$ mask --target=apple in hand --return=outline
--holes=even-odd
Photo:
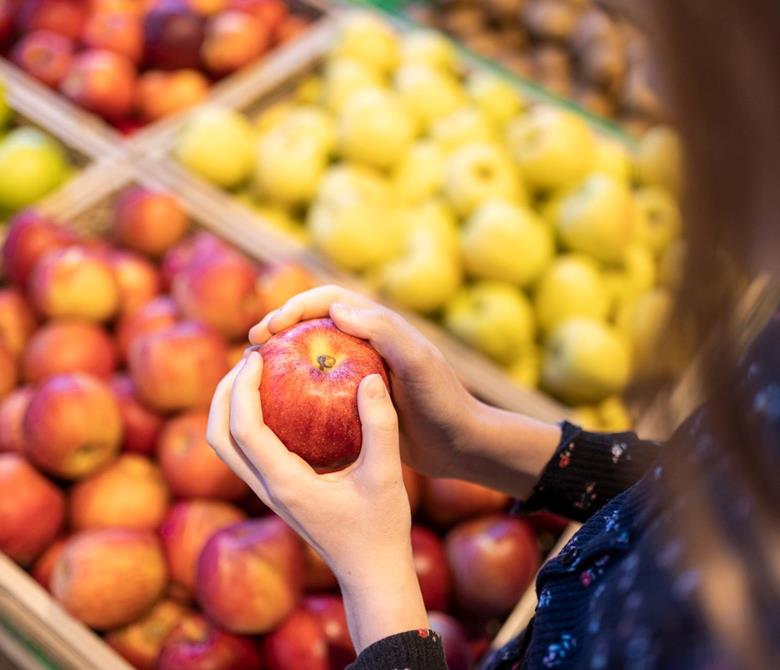
[[[414,525],[411,532],[411,541],[415,568],[420,585],[425,606],[427,610],[446,610],[449,598],[451,585],[451,577],[442,542],[434,533],[422,526]]]
[[[22,375],[29,384],[37,384],[54,375],[73,372],[82,372],[101,378],[109,377],[115,370],[118,358],[115,344],[105,329],[90,321],[75,319],[56,319],[48,322],[32,336],[24,353],[22,361]]]
[[[200,615],[193,614],[185,617],[173,630],[165,640],[155,666],[155,670],[181,670],[185,668],[193,670],[259,670],[263,665],[255,643],[252,639],[228,633],[218,628]]]
[[[135,186],[126,190],[118,197],[114,206],[113,235],[117,241],[135,251],[154,257],[160,256],[176,244],[186,232],[189,226],[189,221],[186,213],[176,199],[170,194],[140,186]]]
[[[215,533],[205,544],[198,560],[197,575],[197,597],[199,603],[210,620],[232,633],[257,634],[270,631],[291,614],[301,594],[302,583],[303,555],[299,537],[277,516],[270,516],[263,519],[247,521],[230,526]]]
[[[423,492],[422,508],[427,519],[439,526],[450,526],[457,522],[481,515],[499,512],[506,508],[509,500],[507,495],[476,483],[446,478],[430,478],[425,481]]]
[[[64,497],[60,490],[36,470],[20,454],[0,453],[0,489],[3,493],[0,497],[0,551],[21,564],[26,565],[33,561],[58,534],[64,518]]]
[[[445,662],[448,670],[470,670],[473,666],[473,656],[464,629],[456,619],[442,612],[429,612],[429,624],[431,629],[435,631],[441,636],[444,649]]]
[[[319,620],[327,641],[328,651],[328,658],[330,670],[341,670],[354,661],[356,657],[347,622],[345,610],[341,597],[334,595],[310,595],[303,600],[303,608],[315,615]]]
[[[74,103],[110,121],[122,120],[130,114],[134,103],[136,80],[136,71],[134,65],[126,56],[104,49],[85,50],[77,54],[68,73],[61,82],[60,91]]]
[[[24,415],[33,393],[33,389],[25,386],[15,389],[0,402],[0,452],[10,452],[23,453],[25,442],[23,427]]]
[[[178,308],[174,301],[168,296],[160,296],[151,300],[131,314],[125,316],[119,320],[116,333],[117,344],[120,356],[123,360],[127,359],[130,348],[135,341],[146,334],[166,329],[177,323],[180,316]]]
[[[263,640],[263,654],[268,670],[296,670],[303,667],[309,670],[329,670],[328,646],[321,622],[318,616],[306,609],[300,608],[294,612],[277,628],[269,633]]]
[[[109,528],[81,532],[68,539],[54,569],[51,581],[51,590],[56,600],[77,619],[98,630],[107,630],[128,624],[143,615],[163,593],[167,578],[165,562],[159,541],[152,532],[129,529]]]
[[[79,479],[104,466],[113,459],[121,444],[122,426],[117,399],[106,384],[91,376],[81,373],[69,373],[51,377],[36,389],[26,411],[24,420],[25,452],[34,463],[51,474],[70,479]]]
[[[48,86],[56,88],[70,69],[74,54],[74,45],[72,40],[67,37],[57,33],[46,31],[35,31],[24,36],[13,49],[11,57],[14,63],[35,78]]]
[[[338,470],[353,462],[358,456],[361,448],[362,434],[357,405],[357,389],[363,378],[371,374],[380,374],[389,392],[389,383],[384,361],[369,343],[340,331],[330,319],[315,319],[300,323],[273,336],[263,347],[263,368],[260,392],[264,422],[289,449],[300,456],[320,472]]]
[[[21,355],[36,327],[35,315],[21,292],[13,288],[8,287],[0,289],[0,339],[14,356]]]

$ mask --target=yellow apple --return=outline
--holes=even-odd
[[[439,32],[426,29],[417,29],[403,37],[401,42],[400,57],[400,63],[420,63],[449,72],[454,72],[457,68],[458,62],[457,53],[451,42]]]
[[[405,155],[414,137],[414,127],[405,108],[393,92],[377,88],[365,88],[351,94],[344,104],[339,114],[337,135],[339,152],[343,157],[380,169],[392,168]]]
[[[401,204],[415,204],[424,200],[440,191],[444,181],[445,165],[445,157],[439,146],[430,140],[421,140],[412,144],[395,168],[392,178],[395,194]]]
[[[510,282],[525,287],[534,282],[549,265],[554,253],[554,242],[551,230],[531,209],[521,205],[496,198],[484,201],[466,221],[461,236],[461,249],[466,270],[472,277]]]
[[[510,160],[496,143],[476,142],[461,146],[450,155],[446,166],[444,188],[444,195],[457,215],[466,217],[483,202],[491,198],[501,198],[511,201],[525,201],[525,195],[519,178]]]
[[[623,390],[629,381],[630,373],[630,356],[628,346],[624,339],[615,329],[600,321],[577,316],[560,324],[552,333],[546,342],[542,370],[542,387],[565,402],[573,404],[597,403]]]
[[[383,86],[382,78],[375,72],[361,62],[346,58],[335,58],[328,61],[325,66],[323,86],[323,100],[329,109],[337,112],[352,93],[366,87]]]
[[[435,122],[430,133],[432,139],[446,154],[468,143],[475,142],[491,142],[496,140],[495,132],[491,124],[477,108],[466,106]]]
[[[679,237],[682,226],[680,212],[677,202],[669,193],[657,187],[643,187],[634,191],[634,199],[636,218],[636,230],[637,238],[644,243],[657,254],[662,253],[673,241]]]
[[[256,201],[249,204],[260,219],[272,225],[276,228],[300,241],[305,243],[309,241],[309,237],[308,232],[301,222],[297,221],[288,211],[281,206]]]
[[[620,183],[627,184],[631,181],[632,164],[630,155],[626,146],[618,140],[611,137],[597,137],[595,156],[593,167],[593,171],[603,173],[608,175]]]
[[[632,426],[632,421],[630,413],[622,400],[619,396],[613,396],[604,400],[597,406],[597,410],[601,423],[602,429],[608,432],[622,432],[630,430]]]
[[[453,113],[465,104],[466,98],[462,88],[454,76],[425,64],[417,63],[406,63],[397,69],[394,79],[394,85],[404,103],[417,121],[418,126],[427,131],[436,121]]]
[[[322,78],[318,76],[312,75],[305,78],[295,89],[295,100],[301,103],[313,105],[318,103],[322,100],[324,93],[324,83]]]
[[[621,305],[616,316],[616,326],[627,338],[631,345],[634,368],[640,376],[656,372],[665,372],[660,368],[660,358],[656,356],[656,349],[666,329],[673,306],[673,299],[671,293],[665,289],[657,288]]]
[[[533,312],[529,302],[521,290],[510,284],[492,281],[483,281],[472,285],[463,287],[447,306],[445,312],[445,326],[460,339],[504,366],[514,362],[533,340],[535,330]]]
[[[291,111],[297,107],[292,100],[282,100],[271,104],[260,111],[254,118],[254,126],[258,134],[261,136],[275,127],[284,120]]]
[[[635,152],[633,158],[634,178],[639,184],[651,186],[659,186],[676,195],[680,192],[682,184],[682,151],[679,139],[675,131],[666,126],[656,126],[648,131],[643,135]]]
[[[588,431],[602,431],[603,427],[597,406],[587,405],[581,405],[574,408],[572,414],[572,420],[579,426]]]
[[[529,388],[534,388],[538,387],[541,371],[541,352],[537,346],[533,343],[528,345],[518,358],[509,365],[507,371],[512,380],[522,387]]]
[[[399,40],[393,28],[376,14],[362,11],[353,11],[343,18],[339,26],[339,34],[332,52],[337,57],[347,57],[363,63],[368,67],[381,74],[390,73],[397,66],[399,59]]]
[[[656,284],[656,268],[653,254],[646,246],[635,241],[628,247],[622,265],[604,271],[604,278],[613,302],[617,306],[650,290]]]
[[[507,142],[526,182],[533,189],[545,191],[571,187],[576,184],[592,170],[595,161],[596,143],[593,133],[583,120],[571,113],[539,105],[528,114],[520,117],[510,123],[507,129]]]
[[[559,238],[564,247],[571,250],[586,253],[605,263],[618,263],[622,261],[626,250],[633,237],[635,218],[631,193],[625,185],[604,174],[592,173],[581,184],[570,191],[560,202],[556,226]]]
[[[605,283],[598,266],[591,258],[578,254],[567,254],[557,257],[541,277],[535,290],[534,305],[538,324],[542,331],[549,333],[561,323],[573,317],[581,316],[599,320],[606,319],[610,305],[610,297]]]
[[[449,208],[438,198],[431,198],[416,205],[402,208],[400,212],[401,222],[405,236],[410,235],[417,231],[424,231],[434,240],[437,247],[446,253],[460,257],[460,232],[457,221]]]
[[[280,123],[294,132],[313,135],[317,140],[326,154],[330,154],[334,151],[336,143],[336,125],[332,114],[321,107],[313,105],[299,105],[289,110]]]
[[[340,163],[329,168],[321,180],[317,194],[318,201],[339,206],[347,206],[354,203],[367,202],[374,202],[383,206],[390,207],[392,203],[392,193],[388,181],[377,171],[359,164]]]
[[[486,116],[492,120],[497,127],[502,127],[512,119],[519,115],[525,106],[524,101],[518,90],[506,81],[482,69],[476,69],[469,75],[466,86],[470,99]]]

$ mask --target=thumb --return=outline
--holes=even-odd
[[[385,476],[400,468],[398,421],[396,412],[383,379],[379,374],[372,374],[362,380],[358,389],[358,408],[362,429],[361,469],[365,469],[373,475]]]

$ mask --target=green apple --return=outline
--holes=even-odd
[[[39,200],[63,184],[70,172],[65,151],[61,144],[51,137],[33,127],[20,127],[13,130],[0,140],[0,210],[14,211],[25,207]]]
[[[347,58],[332,58],[326,64],[324,73],[323,90],[323,99],[327,108],[335,112],[339,110],[351,94],[363,88],[382,86],[384,81],[379,75],[361,62]]]
[[[548,333],[555,329],[559,324],[571,318],[580,316],[600,320],[606,319],[610,305],[610,295],[599,268],[594,260],[586,256],[578,254],[565,254],[555,259],[540,279],[536,287],[534,298],[534,305],[538,324],[542,331]]]
[[[673,290],[679,287],[682,277],[686,253],[686,246],[683,240],[677,239],[659,256],[658,269],[658,282],[661,287]]]
[[[341,19],[339,27],[339,34],[332,52],[335,56],[351,58],[364,64],[379,74],[387,74],[394,70],[398,63],[400,48],[398,36],[390,24],[380,18],[377,14],[363,11],[353,11]]]
[[[631,158],[628,150],[624,144],[614,138],[608,137],[598,137],[596,143],[595,159],[593,166],[593,171],[603,173],[608,175],[617,181],[624,184],[629,184],[631,180],[631,173],[632,169]]]
[[[400,209],[400,215],[405,237],[423,230],[433,240],[438,248],[446,253],[460,257],[460,231],[456,220],[451,210],[439,198],[431,198],[416,205]]]
[[[634,178],[639,184],[651,186],[659,186],[676,195],[680,192],[682,184],[682,151],[679,139],[675,131],[666,126],[657,126],[647,131],[641,138],[633,157]]]
[[[257,144],[257,155],[254,172],[254,183],[259,193],[269,200],[287,205],[293,205],[308,202],[316,195],[320,180],[327,166],[327,156],[319,138],[313,134],[308,134],[287,126],[283,123],[264,135]]]
[[[337,141],[339,152],[344,158],[365,164],[373,168],[386,169],[395,166],[406,153],[414,138],[414,126],[405,107],[393,92],[377,88],[365,88],[351,94],[340,111],[337,129]]]
[[[469,75],[466,85],[467,91],[471,100],[486,116],[492,120],[497,127],[502,127],[521,113],[526,104],[517,89],[506,81],[481,69],[476,69]]]
[[[534,212],[527,207],[499,199],[490,199],[482,203],[465,222],[461,237],[461,249],[466,270],[472,277],[510,282],[525,288],[534,282],[551,263],[554,252],[554,242],[551,230]]]
[[[596,403],[623,390],[628,383],[631,369],[629,348],[623,337],[613,328],[602,322],[590,318],[575,317],[560,324],[552,333],[546,342],[542,368],[542,385],[544,389],[567,403],[576,404]]]
[[[0,80],[0,131],[3,131],[10,121],[12,115],[12,111],[7,101],[4,84]]]
[[[473,142],[492,142],[496,140],[494,129],[488,119],[476,108],[467,106],[460,109],[436,122],[431,129],[431,137],[442,149],[445,153],[449,153],[465,144]]]
[[[669,193],[658,187],[643,187],[634,191],[634,200],[636,219],[636,234],[638,239],[644,243],[657,254],[662,253],[673,241],[679,237],[682,227],[680,210],[676,201]]]
[[[596,141],[593,133],[583,120],[571,113],[539,105],[529,113],[511,122],[507,128],[507,142],[526,182],[533,189],[545,191],[568,188],[582,180],[593,168],[596,152]]]
[[[619,396],[611,396],[600,403],[596,408],[601,422],[602,429],[608,432],[621,432],[630,430],[633,424],[630,413],[625,404]]]
[[[447,306],[445,312],[445,326],[460,339],[504,366],[514,362],[533,340],[535,331],[533,311],[528,300],[519,288],[510,284],[492,281],[481,281],[469,286],[463,287]]]
[[[673,306],[673,298],[669,290],[657,288],[621,305],[616,316],[616,326],[627,338],[631,345],[634,366],[639,376],[654,372],[661,372],[659,359],[656,355],[656,349],[665,331]]]
[[[193,113],[178,138],[175,154],[178,160],[184,167],[205,179],[221,187],[230,188],[237,186],[246,180],[252,172],[255,161],[255,135],[249,122],[240,112],[220,107],[208,107]]]
[[[444,194],[456,214],[466,217],[483,202],[491,198],[501,198],[511,201],[526,201],[521,182],[511,161],[497,144],[485,142],[468,143],[454,151],[449,157],[445,171]]]
[[[414,116],[420,129],[427,130],[437,121],[453,113],[466,103],[466,97],[462,88],[454,76],[425,64],[417,63],[406,63],[397,69],[394,79],[394,84],[403,102]]]
[[[631,193],[625,185],[604,174],[594,172],[565,196],[560,203],[556,225],[559,238],[565,248],[586,253],[605,263],[620,263],[633,236],[635,217]]]
[[[653,253],[643,244],[635,241],[628,248],[621,266],[604,270],[604,278],[614,305],[617,307],[627,300],[632,299],[650,290],[656,284],[656,267]]]
[[[534,388],[538,387],[541,373],[541,352],[535,344],[531,343],[526,348],[516,360],[511,363],[507,369],[510,378],[519,385],[526,388]]]
[[[395,168],[392,178],[395,194],[401,204],[416,204],[430,197],[439,192],[444,182],[445,166],[445,157],[440,147],[430,140],[421,140],[412,144]]]
[[[433,30],[423,29],[417,29],[403,37],[401,42],[400,57],[400,63],[420,63],[448,72],[456,71],[458,64],[457,53],[451,42],[441,34]]]

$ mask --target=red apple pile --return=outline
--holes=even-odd
[[[190,231],[189,218],[173,196],[146,188],[133,186],[116,197],[108,240],[87,239],[30,210],[12,219],[2,253],[3,284],[0,293],[0,419],[0,550],[24,567],[68,612],[105,636],[106,642],[138,669],[342,669],[355,658],[336,579],[324,560],[257,500],[210,448],[205,439],[207,408],[215,386],[244,347],[248,327],[315,281],[303,267],[285,263],[261,267],[213,234]],[[418,577],[433,626],[442,632],[452,668],[470,668],[491,632],[528,587],[539,564],[538,537],[528,522],[507,516],[508,496],[483,487],[454,480],[429,480],[404,467],[404,479],[415,520],[411,540]],[[316,380],[332,393],[333,411],[349,414],[341,436],[346,451],[329,456],[317,446],[305,455],[317,468],[334,469],[355,458],[360,446],[359,422],[353,414],[355,384],[368,373],[386,374],[380,357],[364,342],[339,335],[330,321],[320,319],[287,331],[264,354],[268,373],[296,358],[309,389],[321,356],[332,357]],[[263,396],[266,417],[293,449],[301,426],[285,427],[284,408]],[[556,527],[554,518],[534,521],[544,533]],[[340,392],[348,387],[352,399],[339,410]],[[309,403],[305,410],[311,420],[319,410]]]
[[[26,72],[48,86],[58,90],[76,104],[102,117],[122,130],[127,131],[185,109],[204,100],[212,83],[257,60],[276,46],[293,38],[306,28],[306,19],[292,12],[284,0],[118,0],[1,0],[0,5],[0,51]]]

